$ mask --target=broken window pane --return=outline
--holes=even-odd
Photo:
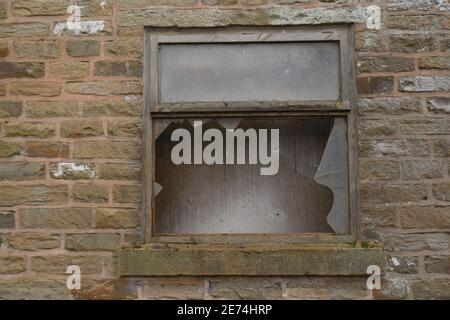
[[[318,117],[312,118],[290,117],[259,117],[255,118],[218,118],[214,119],[194,118],[153,119],[155,138],[155,234],[265,233],[305,233],[312,232],[349,234],[346,117]]]
[[[325,42],[272,43],[208,44],[166,44],[160,45],[159,59],[160,101],[169,103],[178,102],[262,101],[337,101],[340,96],[340,68],[339,43],[331,41]]]

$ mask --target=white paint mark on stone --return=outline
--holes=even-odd
[[[63,177],[64,174],[68,172],[77,173],[88,173],[90,178],[93,178],[95,175],[95,170],[92,170],[91,166],[88,164],[78,164],[74,163],[60,162],[62,163],[58,163],[56,172],[53,173],[53,177],[58,178]]]
[[[124,97],[124,100],[129,103],[137,100],[138,98],[134,95],[128,95]]]
[[[400,263],[396,257],[392,257],[391,259],[393,263],[395,266],[399,266],[400,264]]]
[[[56,23],[53,32],[56,35],[60,35],[64,32],[66,31],[70,31],[77,35],[81,34],[81,33],[93,35],[97,34],[103,31],[105,27],[105,21],[81,21],[79,24],[79,28],[75,29],[71,29],[71,26],[66,23],[68,22],[60,22]]]
[[[379,6],[375,5],[371,5],[367,7],[367,19],[366,24],[368,29],[377,30],[381,29],[381,9]]]

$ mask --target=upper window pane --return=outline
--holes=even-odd
[[[175,102],[265,101],[337,101],[340,97],[340,85],[339,42],[324,41],[322,42],[269,43],[214,44],[161,44],[159,55],[160,101],[168,103]]]

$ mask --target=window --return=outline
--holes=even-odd
[[[252,241],[263,235],[274,238],[304,239],[318,237],[346,241],[357,238],[356,149],[356,118],[354,98],[353,50],[351,26],[327,26],[323,27],[292,27],[205,29],[146,29],[145,116],[145,212],[146,240],[151,241],[170,241],[176,237],[185,236],[189,239],[215,241],[214,236],[228,242],[238,235],[242,241]]]

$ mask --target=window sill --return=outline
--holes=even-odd
[[[119,271],[121,276],[174,276],[185,275],[189,276],[210,275],[278,275],[282,276],[295,275],[332,275],[336,276],[353,275],[367,275],[367,267],[371,265],[377,265],[381,266],[383,257],[382,248],[377,246],[362,247],[349,244],[343,245],[316,245],[294,244],[272,245],[250,245],[240,246],[236,245],[202,244],[156,244],[152,243],[139,248],[124,248],[119,251]]]

